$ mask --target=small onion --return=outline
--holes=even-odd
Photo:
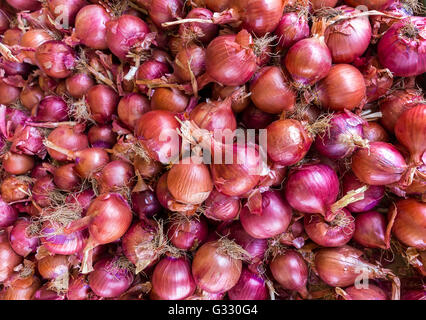
[[[33,252],[35,252],[38,246],[39,242],[38,237],[31,235],[29,231],[29,227],[32,223],[27,219],[18,219],[11,230],[9,236],[9,241],[11,246],[16,253],[23,257],[27,256]]]
[[[279,39],[279,43],[281,47],[285,48],[289,48],[299,41],[309,36],[310,31],[307,17],[304,15],[300,15],[296,12],[285,12],[282,17],[274,33]]]
[[[241,203],[238,197],[232,197],[221,193],[214,189],[204,203],[203,213],[207,218],[220,221],[229,221],[235,219],[240,211]]]
[[[133,130],[135,127],[140,117],[151,109],[149,101],[145,96],[135,93],[131,93],[121,98],[117,108],[117,113],[120,120],[122,122],[130,129]]]
[[[386,293],[381,289],[375,285],[369,284],[367,288],[363,287],[357,288],[356,286],[352,286],[344,289],[344,290],[340,289],[340,290],[336,289],[341,296],[345,300],[388,300]]]
[[[108,125],[103,125],[101,126],[92,126],[89,130],[87,134],[89,141],[89,142],[92,147],[96,147],[110,149],[114,144],[117,140],[117,134],[114,132],[112,127]]]
[[[10,226],[15,222],[18,217],[18,211],[12,206],[6,203],[0,196],[0,227],[1,229],[6,228]]]
[[[151,98],[151,110],[164,110],[172,112],[183,112],[186,108],[188,104],[189,100],[188,96],[187,96],[177,89],[173,88],[157,88]]]
[[[117,106],[119,101],[119,97],[113,89],[108,86],[101,84],[92,87],[88,90],[86,98],[89,109],[92,117],[97,123],[102,124],[106,124],[112,120],[112,116],[116,111]]]
[[[37,49],[35,53],[35,57],[37,64],[47,75],[51,77],[60,79],[68,77],[72,73],[72,69],[76,66],[76,57],[75,53],[72,48],[71,48],[64,43],[60,41],[47,41],[40,45]]]
[[[269,296],[266,284],[264,279],[258,275],[250,271],[245,267],[242,270],[240,278],[236,285],[228,291],[228,296],[230,300],[267,300]]]
[[[61,125],[52,131],[49,135],[47,139],[54,144],[61,147],[74,152],[82,150],[88,147],[88,140],[87,136],[83,132],[85,127],[79,126],[72,127],[65,125]],[[47,151],[52,158],[58,161],[66,161],[68,156],[51,148],[47,148]]]
[[[134,176],[134,170],[132,165],[125,161],[121,160],[116,160],[108,163],[102,170],[98,179],[99,188],[101,193],[124,190],[132,188],[133,183],[132,179]]]
[[[3,156],[2,166],[5,171],[11,174],[17,175],[24,174],[33,169],[34,165],[35,165],[34,158],[30,156],[24,154],[20,154],[9,152]]]
[[[356,215],[355,222],[355,232],[353,236],[354,240],[363,246],[369,248],[380,248],[386,250],[390,248],[390,234],[392,223],[388,225],[384,216],[376,211],[368,211]]]
[[[208,231],[208,226],[204,218],[195,218],[189,219],[185,217],[181,217],[176,219],[171,219],[168,229],[167,234],[169,240],[176,248],[184,250],[189,250],[193,251],[207,239]]]
[[[154,215],[162,211],[161,205],[158,200],[154,192],[150,190],[146,190],[139,192],[132,192],[131,198],[133,211],[138,215],[140,219],[143,219],[144,217],[149,218],[153,217]]]
[[[200,75],[205,71],[206,59],[206,52],[204,48],[194,45],[189,46],[185,47],[177,53],[174,62],[174,73],[182,82],[186,82],[191,81],[192,77],[196,77]]]
[[[66,102],[61,98],[57,96],[45,96],[39,103],[36,107],[32,109],[33,117],[35,121],[42,122],[59,122],[68,120],[68,115],[69,111]]]
[[[98,49],[102,50],[108,48],[107,42],[106,31],[106,26],[107,22],[111,20],[111,17],[105,9],[100,5],[91,5],[85,6],[81,9],[79,11],[76,17],[75,24],[75,31],[76,35],[81,41],[85,45],[93,49]]]
[[[70,76],[65,80],[65,84],[67,92],[74,98],[79,99],[86,95],[89,89],[95,85],[95,82],[92,77],[87,74],[83,72],[79,72],[81,73],[76,73]]]

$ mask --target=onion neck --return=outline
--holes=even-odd
[[[328,223],[329,222],[333,221],[341,209],[354,202],[365,199],[364,198],[364,193],[368,188],[368,186],[364,185],[363,187],[357,188],[359,189],[349,191],[345,196],[340,199],[330,206],[330,209],[326,212],[325,219]]]

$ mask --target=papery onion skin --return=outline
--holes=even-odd
[[[196,251],[192,265],[192,272],[195,282],[199,288],[212,293],[218,293],[227,291],[236,285],[240,277],[242,269],[242,264],[241,260],[233,258],[224,252],[221,254],[221,243],[217,241],[211,241],[203,245]]]
[[[376,211],[368,211],[356,215],[355,220],[355,232],[353,238],[354,240],[363,246],[369,248],[380,248],[385,250],[389,249],[390,245],[390,239],[387,233],[387,223],[385,217],[380,213]]]
[[[31,300],[33,296],[40,287],[41,283],[40,279],[36,275],[31,275],[27,277],[22,277],[18,274],[18,278],[10,283],[0,295],[0,300]]]
[[[82,150],[88,147],[88,140],[87,135],[83,134],[84,128],[78,127],[73,127],[65,125],[62,125],[52,131],[49,135],[47,139],[54,144],[66,149],[70,151],[77,151]],[[49,148],[47,148],[47,151],[52,158],[58,161],[67,161],[67,156],[59,152]]]
[[[312,241],[324,247],[338,247],[347,244],[353,236],[355,231],[355,222],[353,217],[348,210],[342,209],[332,222],[327,223],[320,215],[314,214],[304,214],[304,229]]]
[[[253,237],[259,239],[265,239],[274,237],[286,231],[290,223],[292,215],[292,209],[281,195],[279,191],[267,191],[262,194],[262,211],[260,215],[251,213],[247,206],[243,207],[240,213],[240,221],[246,232]]]
[[[10,176],[2,180],[0,187],[1,196],[4,201],[8,203],[10,202],[17,201],[28,198],[29,191],[30,187],[29,188],[30,183],[27,181],[21,181],[18,177]]]
[[[41,276],[45,279],[56,279],[60,277],[68,274],[69,270],[69,264],[68,257],[63,255],[49,255],[37,261],[37,268]]]
[[[56,18],[61,18],[63,22],[63,28],[68,29],[74,25],[76,16],[79,10],[87,4],[86,0],[73,0],[69,1],[59,0],[47,0],[47,4],[51,14]]]
[[[364,199],[351,203],[347,205],[347,209],[352,212],[363,212],[368,211],[372,209],[378,205],[385,194],[385,186],[368,186],[368,189],[364,193]],[[355,175],[351,172],[344,175],[342,185],[342,190],[344,194],[347,194],[349,191],[358,189],[365,185],[365,184],[358,180]]]
[[[284,119],[275,121],[265,128],[268,132],[267,139],[268,150],[267,148],[268,155],[273,161],[279,164],[287,166],[296,164],[305,157],[311,146],[313,141],[311,136],[300,121],[292,119]]]
[[[179,28],[179,34],[182,38],[190,40],[197,40],[203,42],[201,43],[208,44],[217,34],[218,30],[218,26],[215,24],[194,22],[182,24]],[[186,18],[212,19],[213,13],[209,10],[205,8],[200,7],[194,8],[186,15]]]
[[[184,250],[189,250],[193,251],[207,239],[208,231],[208,226],[205,219],[201,218],[189,219],[177,219],[176,221],[172,220],[167,232],[168,238],[170,241],[176,248]]]
[[[98,148],[88,148],[78,151],[77,152],[75,162],[76,164],[75,169],[79,176],[84,179],[91,177],[95,173],[101,170],[108,163],[110,159],[108,153],[104,149]]]
[[[286,289],[299,292],[303,296],[307,296],[307,291],[306,287],[308,278],[308,268],[306,263],[303,258],[297,251],[290,250],[276,256],[271,262],[269,266],[273,276],[276,281]]]
[[[266,66],[259,70],[255,76],[255,80],[252,81],[250,87],[251,96],[250,97],[256,107],[265,112],[275,114],[279,114],[285,111],[291,111],[294,107],[296,97],[281,69],[275,66]]]
[[[399,151],[391,144],[383,142],[372,142],[368,150],[366,149],[358,149],[354,154],[352,158],[352,170],[359,180],[370,185],[386,185],[399,181],[407,167],[405,160]]]
[[[59,224],[47,221],[43,224],[41,232],[42,236],[43,235],[40,239],[43,246],[51,253],[56,254],[69,255],[74,254],[81,251],[84,247],[88,237],[87,230],[77,231],[70,234],[63,234],[63,226]]]
[[[121,160],[116,160],[110,162],[103,167],[102,171],[98,180],[100,192],[103,193],[105,192],[125,190],[128,189],[129,191],[133,184],[134,170],[133,166],[129,163],[125,161]]]
[[[20,94],[20,100],[23,106],[24,106],[29,110],[31,110],[38,105],[38,104],[42,99],[44,97],[44,93],[39,86],[35,85],[33,86],[24,86]]]
[[[197,77],[205,71],[206,57],[206,52],[204,48],[194,45],[190,45],[185,47],[177,53],[174,63],[174,72],[177,77],[183,82],[190,82],[193,76]]]
[[[10,85],[6,83],[0,78],[0,104],[9,105],[13,103],[19,98],[20,92],[20,88],[15,87]]]
[[[5,171],[11,174],[17,175],[24,174],[31,170],[35,166],[34,158],[31,156],[9,152],[4,155],[2,162],[2,166]]]
[[[330,70],[325,78],[318,83],[316,89],[318,96],[318,101],[321,107],[335,111],[340,111],[346,109],[351,111],[357,107],[359,107],[366,95],[366,88],[363,76],[360,71],[351,65],[347,64],[335,64]]]
[[[45,42],[53,39],[50,33],[42,29],[31,29],[23,34],[19,44],[24,47],[28,47],[36,49],[40,46]],[[36,65],[35,51],[24,51],[24,55],[25,57],[24,61]]]
[[[176,258],[168,256],[161,260],[155,267],[152,277],[152,281],[153,289],[158,296],[159,299],[164,300],[181,300],[193,294],[196,288],[196,285],[192,276],[190,264],[186,258]]]
[[[76,17],[75,24],[75,31],[76,35],[81,41],[85,45],[93,49],[98,49],[102,50],[108,48],[106,36],[106,23],[111,20],[111,16],[107,12],[102,6],[94,4],[83,7],[78,13]]]
[[[68,300],[87,300],[90,291],[90,287],[87,282],[84,276],[85,275],[79,275],[75,276],[71,276],[70,279],[67,294],[66,296]]]
[[[416,248],[420,250],[426,250],[426,204],[415,200],[416,199],[408,199],[404,200],[401,200],[396,203],[396,207],[391,206],[390,210],[396,210],[397,214],[395,220],[392,231],[396,238],[408,246]]]
[[[273,33],[278,36],[280,46],[284,48],[289,48],[296,43],[301,40],[309,36],[310,30],[308,20],[304,15],[300,16],[295,12],[287,12],[283,14],[277,27]]]
[[[117,113],[119,118],[129,129],[133,130],[135,127],[140,117],[145,113],[151,110],[150,103],[148,99],[144,96],[136,93],[131,93],[121,98],[117,108]]]
[[[72,73],[72,69],[76,66],[76,56],[72,48],[71,48],[64,43],[60,41],[55,41],[54,40],[45,42],[38,47],[35,53],[35,57],[37,64],[47,75],[51,77],[60,79],[68,77]]]
[[[377,50],[378,50],[378,57],[382,65],[390,70],[394,75],[403,77],[416,76],[426,72],[426,39],[420,34],[424,34],[426,30],[426,17],[409,17],[393,25],[380,40]],[[407,24],[412,26],[410,28],[415,30],[406,31],[404,28]]]
[[[105,124],[111,121],[114,113],[116,113],[116,109],[119,101],[119,97],[113,89],[108,86],[100,84],[90,88],[87,93],[86,97],[88,106],[90,110],[91,116],[97,123],[101,124]]]
[[[182,0],[171,0],[167,1],[159,0],[152,0],[148,8],[148,12],[151,19],[157,27],[161,28],[161,24],[166,22],[175,20],[183,17],[183,10],[184,4]]]
[[[269,297],[268,291],[265,282],[265,280],[258,275],[250,271],[244,267],[241,274],[240,278],[237,284],[232,288],[228,292],[228,296],[230,300],[267,300]]]
[[[229,35],[219,36],[212,40],[208,46],[206,52],[206,70],[208,75],[216,81],[224,85],[231,86],[238,86],[247,82],[253,75],[256,69],[256,57],[251,49],[244,46],[252,42],[252,39],[246,30],[242,30],[238,35]]]
[[[155,79],[160,78],[170,71],[168,64],[154,60],[148,60],[140,65],[136,74],[136,80],[151,80]],[[142,84],[138,85],[139,90],[143,93],[147,93],[148,91],[147,85]]]
[[[16,253],[23,257],[26,257],[37,249],[39,242],[38,236],[32,236],[29,232],[29,227],[31,223],[28,219],[18,219],[11,230],[9,236],[9,241],[11,246]]]
[[[246,92],[246,88],[245,86],[239,87],[241,86],[222,86],[214,82],[213,86],[212,95],[214,99],[219,99],[225,100],[228,96],[232,95],[235,91],[242,89]],[[239,113],[245,109],[249,104],[250,102],[250,98],[246,96],[244,96],[237,99],[233,100],[231,105],[232,109],[235,113]]]
[[[225,195],[221,193],[214,189],[204,203],[205,208],[202,213],[208,218],[215,220],[222,221],[229,221],[235,219],[240,211],[241,203],[238,197],[233,197]]]
[[[399,142],[409,150],[411,160],[414,164],[419,165],[423,163],[422,159],[426,150],[426,104],[420,104],[402,113],[395,126],[395,135]]]

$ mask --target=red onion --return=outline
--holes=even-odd
[[[97,296],[108,298],[117,297],[124,293],[129,288],[132,283],[134,278],[133,274],[129,269],[129,264],[124,257],[116,257],[110,258],[105,258],[97,262],[94,267],[94,271],[91,272],[88,277],[90,287]]]
[[[354,286],[349,287],[343,290],[339,288],[336,288],[336,292],[341,295],[344,300],[388,300],[386,293],[381,289],[375,285],[369,284],[367,289],[364,287],[358,288]]]
[[[38,104],[42,99],[44,95],[44,93],[40,88],[40,87],[36,85],[32,86],[24,86],[20,94],[20,100],[23,106],[30,110],[31,110],[38,105]]]
[[[388,142],[389,140],[389,136],[385,129],[378,123],[376,122],[369,122],[365,124],[364,123],[363,128],[364,138],[371,142],[381,141],[384,142]]]
[[[371,210],[379,204],[385,193],[385,187],[381,186],[366,186],[368,187],[364,194],[364,199],[351,203],[347,205],[347,209],[352,212],[363,212]],[[355,175],[351,172],[344,174],[342,185],[342,190],[344,194],[357,189],[363,187],[365,184],[358,180]]]
[[[390,221],[389,226],[387,223],[385,217],[381,214],[375,211],[369,211],[357,215],[355,219],[355,232],[353,236],[354,240],[363,246],[369,248],[380,248],[386,250],[390,248],[390,233],[393,221]]]
[[[280,195],[279,191],[267,191],[262,194],[261,214],[250,211],[249,207],[245,206],[242,209],[240,213],[240,221],[246,232],[254,238],[265,239],[276,236],[286,231],[290,223],[292,214],[292,209]]]
[[[357,147],[368,147],[368,142],[363,139],[363,125],[366,122],[362,118],[346,110],[345,112],[334,113],[330,120],[328,130],[323,135],[316,138],[315,141],[315,149],[321,154],[331,159],[341,159],[351,155]]]
[[[56,122],[67,121],[68,117],[69,110],[67,105],[63,99],[57,96],[45,96],[40,102],[33,110],[34,117],[33,117],[35,121],[46,122]]]
[[[137,71],[136,76],[137,81],[151,80],[160,78],[170,71],[168,64],[154,60],[148,60],[141,64]],[[139,90],[143,93],[147,93],[148,91],[146,84],[138,84]]]
[[[242,263],[240,259],[242,255],[241,248],[233,242],[225,238],[223,239],[206,243],[197,250],[194,257],[192,265],[192,274],[198,287],[209,292],[214,293],[224,292],[227,291],[236,285],[240,277],[242,269]]]
[[[360,71],[351,65],[347,64],[336,64],[331,68],[326,77],[319,82],[316,87],[316,91],[318,96],[318,101],[321,106],[326,109],[330,109],[334,111],[340,111],[344,109],[351,110],[361,106],[362,103],[366,96],[366,88],[363,76]]]
[[[34,11],[39,9],[41,5],[39,1],[37,0],[6,0],[7,3],[14,8],[20,11],[25,10]]]
[[[17,272],[13,274],[7,283],[1,295],[1,300],[30,300],[41,285],[41,281],[38,277],[34,275],[34,271],[32,267],[31,269],[24,267],[19,273]]]
[[[177,258],[170,256],[166,256],[155,267],[152,277],[152,283],[153,289],[158,296],[159,299],[164,300],[182,300],[194,293],[196,285],[192,276],[190,264],[186,258]]]
[[[367,6],[368,9],[373,10],[383,10],[390,6],[395,0],[345,0],[345,3],[353,7],[362,6]]]
[[[234,220],[240,212],[241,205],[240,201],[238,197],[232,197],[221,193],[214,189],[204,203],[204,207],[203,212],[206,217],[210,219],[221,221],[227,221]]]
[[[122,160],[116,160],[108,163],[102,170],[98,179],[97,179],[101,193],[130,189],[134,183],[132,180],[134,176],[134,170],[132,165]]]
[[[77,206],[82,208],[84,212],[86,211],[95,197],[95,192],[91,189],[87,189],[76,193],[72,193],[68,195],[66,199],[66,203],[73,205],[77,205]]]
[[[389,133],[394,133],[394,128],[397,121],[403,112],[414,106],[418,103],[421,103],[423,99],[422,93],[417,91],[413,89],[400,89],[392,92],[383,99],[379,101],[379,105],[382,116],[380,123],[387,129]]]
[[[249,106],[242,111],[242,123],[249,129],[263,129],[265,128],[274,121],[277,120],[277,115],[275,115],[262,111],[254,106],[255,105],[251,104]]]
[[[140,118],[135,129],[135,134],[150,156],[152,158],[163,163],[169,163],[170,159],[173,159],[179,151],[175,148],[179,146],[179,136],[177,135],[175,130],[179,127],[179,124],[174,117],[174,114],[168,111],[160,110],[154,110],[156,111],[151,111],[144,114]]]
[[[355,231],[355,220],[348,210],[342,209],[331,222],[325,222],[322,216],[315,214],[305,214],[304,219],[304,229],[311,240],[324,247],[336,247],[341,246],[349,242],[353,236]]]
[[[208,227],[205,219],[201,218],[195,218],[189,219],[185,217],[180,217],[171,220],[168,228],[167,235],[172,245],[179,249],[185,250],[189,250],[193,251],[200,245],[205,242],[208,232]]]
[[[42,29],[31,29],[24,33],[20,41],[21,46],[34,49],[34,51],[24,51],[23,54],[25,58],[24,61],[32,64],[36,65],[35,51],[45,42],[53,39],[52,35],[48,32]]]
[[[259,70],[250,86],[251,95],[250,97],[256,107],[265,112],[276,114],[280,114],[284,111],[291,111],[294,107],[296,97],[281,69],[281,68],[274,66],[266,66]]]
[[[204,44],[208,44],[217,34],[218,30],[218,26],[215,24],[195,22],[189,22],[180,25],[179,30],[179,36],[189,42],[192,41],[199,41]],[[200,7],[192,9],[186,16],[186,19],[199,19],[208,20],[213,18],[213,13],[209,10],[205,8]]]
[[[378,55],[380,62],[384,67],[389,69],[392,73],[398,76],[406,77],[419,75],[426,72],[426,40],[424,35],[426,31],[426,17],[409,17],[393,25],[385,34],[381,39],[378,45]]]
[[[69,234],[64,233],[64,223],[57,222],[52,219],[52,221],[47,221],[43,223],[41,233],[41,242],[43,246],[47,250],[51,253],[56,254],[69,255],[77,253],[81,251],[84,247],[88,237],[86,230],[81,231],[77,231]],[[68,210],[75,212],[76,208],[72,206]],[[62,213],[63,217],[67,217]],[[60,215],[58,219],[61,219]]]
[[[38,66],[49,76],[55,78],[65,78],[72,74],[72,70],[76,65],[76,57],[75,53],[72,48],[71,48],[64,43],[60,41],[52,41],[54,40],[45,42],[38,47],[35,53],[35,58]]]
[[[84,133],[84,126],[77,126],[73,127],[66,125],[61,125],[50,133],[47,139],[52,143],[62,148],[75,152],[82,150],[88,147],[88,139]],[[52,158],[58,161],[67,161],[67,155],[48,147],[47,151]]]
[[[235,113],[239,113],[245,109],[250,103],[250,99],[246,93],[246,86],[222,86],[217,83],[213,83],[212,98],[219,100],[220,99],[225,100],[229,95],[232,99],[232,103],[231,105],[232,109]],[[237,96],[235,98],[233,97],[235,93],[237,93]],[[241,92],[238,95],[237,91]]]
[[[38,237],[30,234],[29,227],[32,223],[27,219],[18,219],[11,230],[9,236],[9,241],[11,246],[16,253],[23,257],[27,256],[33,252],[35,252],[38,246],[39,242]]]
[[[328,26],[325,32],[325,40],[327,45],[331,52],[334,63],[351,63],[365,52],[371,41],[372,31],[370,22],[367,16],[358,16],[362,11],[346,6],[341,6],[334,9],[337,10],[339,17],[344,19]],[[356,16],[353,18],[349,17]]]
[[[136,93],[131,93],[121,98],[117,108],[117,113],[120,120],[122,122],[130,129],[133,130],[135,127],[140,117],[151,109],[149,100],[146,97]]]
[[[204,48],[194,45],[189,45],[180,50],[176,55],[173,67],[175,75],[183,82],[187,82],[200,75],[205,71],[206,61],[206,52]]]
[[[297,251],[289,250],[275,257],[271,262],[269,266],[273,276],[276,281],[284,288],[288,290],[296,291],[304,298],[306,298],[308,294],[307,288],[306,288],[308,277],[308,268],[306,263],[303,258]]]
[[[324,36],[325,23],[317,22],[312,27],[312,38],[303,39],[295,43],[288,51],[285,58],[282,62],[294,80],[299,86],[312,85],[325,77],[329,73],[332,63],[332,57],[330,51],[325,43]]]
[[[189,98],[179,90],[175,88],[157,88],[151,98],[151,110],[164,110],[172,112],[183,112],[186,108],[189,102]]]
[[[400,180],[407,167],[404,159],[400,152],[391,144],[383,142],[372,142],[369,149],[358,149],[352,157],[352,169],[357,178],[362,182],[372,185],[387,185],[396,182]]]
[[[149,3],[148,12],[151,19],[157,27],[161,27],[162,23],[175,20],[183,17],[183,11],[184,3],[180,0],[170,0],[166,1],[162,0],[150,0]]]
[[[303,123],[297,120],[289,119],[283,119],[272,122],[266,129],[268,133],[267,140],[268,150],[267,148],[268,155],[274,162],[286,166],[295,164],[304,158],[313,142],[312,136]]]
[[[84,276],[85,275],[78,275],[76,276],[71,276],[70,279],[67,294],[66,293],[67,300],[87,300],[90,290],[90,288]]]
[[[78,99],[83,97],[83,96],[87,94],[88,90],[95,85],[95,81],[87,74],[83,72],[79,72],[81,73],[76,73],[68,77],[65,81],[66,89],[70,95],[74,98]]]
[[[106,26],[107,22],[111,20],[111,17],[103,7],[99,5],[88,5],[80,9],[76,17],[75,24],[75,32],[76,36],[80,39],[83,44],[93,49],[107,49],[108,47],[106,34],[107,30]]]
[[[23,154],[20,154],[9,152],[3,156],[2,168],[8,173],[17,175],[24,174],[31,170],[34,166],[34,157]]]
[[[158,180],[156,188],[156,195],[158,200],[163,207],[170,210],[184,213],[191,216],[194,212],[194,205],[178,203],[171,194],[167,187],[168,172],[165,172]]]
[[[6,235],[3,231],[0,235],[0,283],[6,281],[12,274],[15,267],[21,263],[22,257],[15,253],[10,244],[7,238],[7,233]]]
[[[32,300],[63,300],[66,298],[65,297],[50,289],[49,288],[49,284],[45,284],[39,289],[35,292],[32,298]]]
[[[133,46],[140,45],[150,31],[147,24],[141,19],[135,16],[127,14],[125,14],[116,19],[106,22],[107,31],[106,32],[106,38],[108,47],[113,54],[117,56],[121,60],[125,60],[129,52]]]
[[[0,196],[0,227],[1,229],[6,228],[10,226],[15,222],[18,217],[18,212],[14,207],[7,204]]]
[[[8,105],[12,104],[19,98],[20,92],[20,88],[7,84],[1,77],[0,79],[0,104],[3,104]]]
[[[139,192],[132,192],[131,198],[133,211],[138,215],[140,219],[146,218],[150,218],[162,211],[161,205],[158,200],[154,192],[150,190],[146,190]]]
[[[89,140],[89,142],[92,147],[96,147],[108,149],[112,148],[115,143],[117,140],[117,134],[114,132],[112,127],[108,125],[104,125],[100,126],[92,126],[89,130],[87,135]]]
[[[35,182],[32,189],[32,199],[41,207],[47,207],[52,205],[54,201],[52,194],[54,194],[55,190],[55,186],[53,182],[53,179],[49,176],[48,176],[37,179]]]
[[[10,176],[2,180],[0,187],[0,191],[2,199],[7,203],[22,200],[28,198],[30,186],[30,182],[21,176],[16,177],[14,176]]]
[[[88,3],[84,0],[46,0],[47,4],[51,14],[56,18],[60,17],[64,28],[69,30],[69,27],[74,25],[76,16],[79,10]]]
[[[29,64],[25,63],[20,63],[8,61],[2,58],[0,60],[0,67],[4,70],[5,74],[9,76],[20,75],[26,78],[31,70]]]
[[[289,48],[299,41],[305,38],[309,37],[310,30],[307,17],[305,15],[301,15],[297,12],[285,12],[282,16],[280,21],[274,33],[279,39],[279,43],[281,47],[285,48]]]
[[[212,80],[228,86],[238,86],[247,82],[253,75],[256,69],[256,57],[252,49],[248,48],[253,41],[251,36],[246,30],[242,30],[236,35],[227,35],[219,36],[212,40],[209,44],[206,51],[206,70],[208,75]]]
[[[91,116],[97,123],[102,124],[106,124],[112,120],[112,116],[116,111],[117,106],[119,101],[119,97],[113,89],[108,86],[101,84],[92,87],[88,90],[86,98],[87,100],[87,104],[90,110]]]
[[[258,275],[250,271],[244,267],[242,270],[239,280],[235,286],[228,291],[228,296],[230,300],[267,300],[269,297],[268,291],[265,282],[265,280]]]
[[[396,210],[396,216],[392,231],[396,238],[408,246],[416,248],[420,250],[426,250],[426,235],[425,231],[426,225],[426,204],[415,200],[414,199],[399,200],[397,203],[390,208],[391,213]]]

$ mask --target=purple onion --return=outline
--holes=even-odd
[[[236,285],[228,291],[228,296],[230,300],[268,300],[269,296],[265,281],[258,275],[250,271],[245,267],[244,267],[241,273],[241,275]]]
[[[5,228],[12,225],[16,220],[18,217],[18,213],[16,209],[12,206],[11,206],[3,200],[0,195],[0,228]]]
[[[55,96],[47,96],[41,100],[37,107],[34,108],[33,111],[35,113],[33,117],[35,121],[48,122],[59,122],[64,121],[68,119],[68,111],[69,113],[68,107],[65,101],[61,97]]]
[[[140,219],[147,218],[152,218],[156,214],[162,211],[162,207],[156,196],[155,192],[148,190],[144,190],[146,191],[132,193],[131,198],[133,211],[138,215]]]

